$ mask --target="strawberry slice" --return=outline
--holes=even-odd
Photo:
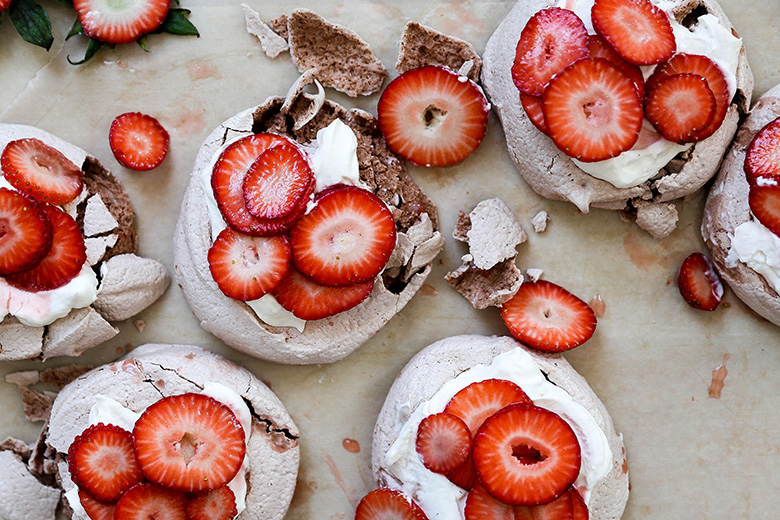
[[[576,488],[572,486],[567,493],[570,497],[572,508],[572,520],[589,520],[589,510],[583,498]]]
[[[518,505],[536,505],[550,502],[560,495],[576,478],[580,469],[580,447],[576,435],[567,422],[551,411],[528,404],[513,404],[501,410],[486,420],[474,438],[473,458],[480,482],[492,496],[507,504]]]
[[[148,171],[159,166],[167,155],[169,140],[169,134],[156,118],[135,111],[118,115],[112,122],[109,133],[109,145],[117,161],[124,166],[137,171]]]
[[[515,506],[514,510],[515,516],[514,520],[573,520],[573,509],[571,495],[572,489],[570,486],[565,492],[551,502],[544,504],[533,506]]]
[[[133,42],[143,35],[147,34],[157,29],[165,19],[169,10],[169,0],[126,0],[122,2],[116,2],[112,0],[73,0],[73,6],[76,11],[77,17],[86,35],[106,43],[116,44]]]
[[[514,297],[505,303],[501,309],[502,318],[514,337],[527,345],[540,350],[558,352],[571,349],[585,342],[593,335],[597,323],[595,315],[590,307],[586,303],[556,284],[543,280],[523,283]]]
[[[454,415],[446,413],[437,413],[426,417],[419,423],[416,439],[416,450],[426,468],[435,473],[447,473],[456,469],[466,462],[471,452],[472,444],[472,437],[468,427],[462,419]]]
[[[290,231],[293,263],[300,273],[323,285],[334,286],[345,286],[369,281],[381,272],[395,246],[396,232],[393,216],[382,200],[368,190],[352,186],[343,186],[322,193],[316,200],[316,206],[300,219]]]
[[[520,101],[522,106],[530,120],[537,128],[545,134],[548,134],[548,130],[544,118],[542,107],[542,101],[541,97],[527,95],[520,92]]]
[[[473,457],[470,454],[465,463],[453,470],[445,474],[449,481],[465,490],[471,490],[474,486],[477,480],[477,476],[473,461]]]
[[[630,63],[623,59],[604,39],[597,35],[588,35],[587,46],[588,44],[588,58],[603,58],[619,68],[625,74],[632,80],[637,90],[640,99],[644,99],[645,81],[641,69],[636,65]]]
[[[276,287],[285,275],[290,265],[290,240],[284,235],[269,237],[255,237],[238,232],[226,227],[219,235],[209,250],[207,258],[212,276],[222,292],[228,297],[242,301],[250,301],[258,299]]]
[[[122,494],[145,478],[136,464],[133,447],[133,440],[130,433],[117,426],[99,423],[89,427],[75,438],[68,451],[68,468],[74,483],[85,493],[95,500],[105,504],[116,502]]]
[[[247,209],[243,194],[243,187],[246,175],[249,169],[258,157],[270,148],[281,145],[294,143],[287,138],[279,135],[264,133],[244,137],[232,143],[223,150],[212,171],[211,181],[214,195],[221,213],[227,224],[234,229],[253,236],[259,236],[278,233],[274,231],[269,233],[267,220],[262,221],[253,216]]]
[[[676,43],[668,15],[649,0],[595,0],[591,13],[594,29],[603,38],[628,62],[637,65],[649,65],[659,63],[670,58],[676,49]]]
[[[700,252],[693,252],[683,261],[678,278],[678,287],[682,296],[688,304],[697,309],[711,311],[716,309],[720,304],[724,291],[723,286],[710,260]]]
[[[700,75],[686,73],[672,75],[661,78],[648,88],[645,99],[645,114],[647,118],[664,138],[677,143],[686,143],[699,141],[702,132],[712,122],[716,109],[716,100],[705,79]]]
[[[188,393],[164,398],[149,406],[135,423],[133,433],[135,453],[138,464],[148,480],[176,490],[191,492],[207,491],[218,488],[231,480],[241,467],[246,451],[243,427],[229,408],[212,398],[202,394]]]
[[[448,166],[462,161],[478,147],[485,135],[489,111],[489,104],[479,87],[472,81],[446,68],[438,66],[426,66],[407,71],[390,83],[383,92],[377,106],[379,127],[392,151],[417,165],[432,166]]]
[[[95,500],[83,491],[79,489],[78,494],[79,500],[87,515],[92,520],[113,520],[115,508],[115,504],[104,504]]]
[[[316,320],[325,318],[353,308],[368,298],[373,288],[374,280],[343,287],[332,287],[320,285],[299,273],[295,268],[291,267],[279,284],[272,292],[280,305],[297,317],[304,320]]]
[[[231,489],[225,485],[216,489],[206,492],[197,494],[187,502],[186,508],[186,512],[188,520],[232,520],[238,513],[236,506],[235,496]]]
[[[531,17],[523,29],[517,44],[515,56],[511,71],[513,82],[522,93],[532,96],[540,96],[551,79],[573,63],[588,56],[587,39],[587,30],[582,21],[573,11],[557,7],[539,10]]]
[[[569,156],[585,162],[599,161],[613,157],[630,148],[637,141],[643,118],[642,106],[633,81],[603,57],[578,61],[553,78],[542,95],[544,116],[549,135],[559,149]]]
[[[468,493],[464,510],[465,520],[515,520],[514,506],[506,504],[492,497],[481,485],[477,484]]]
[[[281,145],[265,151],[250,167],[245,178],[243,189],[243,195],[248,211],[256,217],[264,219],[273,219],[287,216],[299,205],[299,201],[308,194],[313,175],[308,163],[296,146],[288,145]]]
[[[48,253],[52,240],[52,226],[43,208],[32,198],[18,191],[0,188],[0,276],[18,273],[31,269]]]
[[[517,385],[511,381],[500,379],[489,379],[476,382],[469,385],[455,394],[445,407],[444,412],[460,417],[468,427],[473,436],[485,420],[499,410],[511,404],[518,403],[533,404],[525,392]]]
[[[780,116],[764,127],[755,135],[747,149],[744,168],[749,184],[753,185],[758,183],[758,179],[773,180],[776,184],[780,183]]]
[[[59,151],[34,138],[27,138],[9,142],[3,151],[0,161],[5,178],[15,188],[30,195],[37,200],[57,205],[63,205],[75,199],[83,189],[83,171]]]
[[[357,507],[355,513],[355,520],[427,520],[427,517],[420,507],[412,500],[407,498],[399,491],[387,488],[379,488],[370,492],[362,498]]]
[[[48,253],[32,268],[23,272],[7,276],[6,281],[13,286],[26,291],[36,292],[55,289],[66,284],[78,275],[86,261],[86,249],[81,230],[75,220],[65,212],[51,205],[44,205],[42,208],[52,225],[52,241]]]
[[[780,187],[772,185],[758,186],[760,185],[754,185],[750,187],[749,196],[749,206],[752,212],[761,223],[776,235],[780,235]]]
[[[185,509],[187,500],[184,493],[148,482],[144,482],[136,485],[127,491],[117,503],[114,514],[114,520],[188,520]]]

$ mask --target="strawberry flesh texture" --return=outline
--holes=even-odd
[[[299,272],[321,285],[334,286],[346,286],[369,281],[381,272],[395,247],[396,233],[394,218],[384,202],[368,190],[352,186],[344,186],[326,192],[316,199],[316,204],[310,212],[300,218],[290,231],[293,264]]]
[[[373,288],[374,279],[350,286],[334,287],[320,285],[299,273],[294,267],[290,267],[286,275],[272,292],[278,303],[284,308],[300,319],[308,321],[322,319],[353,308],[368,298]]]
[[[505,303],[501,309],[502,318],[513,336],[530,347],[545,351],[556,352],[568,350],[580,345],[592,337],[596,327],[597,321],[592,309],[584,302],[558,285],[544,280],[523,283],[515,296]]]
[[[747,149],[744,168],[749,184],[753,185],[757,184],[759,178],[772,181],[776,184],[780,183],[780,116],[766,125],[755,135]]]
[[[683,261],[678,278],[678,287],[682,296],[689,305],[697,309],[710,311],[714,310],[719,306],[724,292],[722,284],[710,260],[700,252],[694,252]]]
[[[588,35],[588,57],[592,59],[595,58],[603,58],[617,67],[633,81],[640,99],[644,99],[645,83],[643,73],[639,67],[624,60],[604,39],[597,35]]]
[[[142,482],[129,489],[116,504],[114,515],[114,520],[188,520],[185,509],[187,500],[184,493],[148,482]]]
[[[761,186],[754,185],[750,187],[748,202],[751,211],[759,221],[762,224],[774,234],[780,237],[780,187],[772,185]]]
[[[249,169],[244,182],[243,195],[248,211],[257,218],[270,219],[285,217],[298,207],[302,198],[308,195],[313,176],[308,163],[295,146],[281,145],[265,151],[252,165]]]
[[[115,44],[132,42],[144,35],[156,30],[166,18],[169,10],[169,0],[132,0],[119,3],[108,0],[73,0],[73,6],[76,11],[77,17],[85,34],[91,38],[107,43]]]
[[[214,280],[225,295],[236,300],[245,301],[257,300],[276,287],[288,271],[290,264],[290,240],[284,235],[269,237],[256,237],[244,234],[229,228],[224,228],[210,248],[207,255],[210,271]]]
[[[468,493],[464,510],[465,520],[515,520],[514,506],[502,502],[493,497],[480,485],[477,484]]]
[[[143,481],[144,477],[135,460],[132,435],[117,426],[100,423],[89,427],[74,440],[68,451],[68,468],[72,479],[79,489],[98,502],[109,504],[117,501],[123,493],[139,482]]]
[[[477,474],[474,465],[471,453],[465,463],[451,471],[445,474],[445,475],[449,481],[465,490],[471,490],[477,482]]]
[[[0,276],[14,274],[26,271],[34,267],[48,252],[51,246],[53,233],[51,224],[44,209],[32,198],[18,191],[0,188]]]
[[[238,513],[236,506],[235,496],[231,489],[226,486],[225,486],[206,492],[198,494],[188,500],[186,506],[186,511],[188,520],[232,520]]]
[[[200,492],[218,488],[230,481],[241,467],[246,449],[243,427],[229,408],[210,397],[202,394],[188,393],[164,398],[149,406],[136,422],[133,432],[136,460],[148,480],[172,489],[189,492]]]
[[[567,155],[584,162],[600,161],[616,156],[633,146],[637,140],[644,116],[641,103],[633,81],[616,67],[603,58],[579,60],[552,79],[542,95],[544,117],[548,132],[558,148]]]
[[[158,167],[166,157],[169,143],[169,134],[161,124],[152,116],[136,112],[129,112],[117,116],[112,123],[109,132],[109,144],[113,154],[119,163],[128,168],[138,171],[147,171]]]
[[[115,504],[104,504],[95,500],[83,491],[79,489],[78,494],[79,500],[87,515],[92,520],[113,520],[115,508]]]
[[[488,379],[472,383],[455,394],[445,407],[444,412],[460,417],[468,427],[473,436],[485,420],[499,410],[511,404],[520,403],[531,404],[531,400],[521,388],[511,381],[500,379]]]
[[[668,140],[679,143],[697,142],[703,131],[711,122],[716,112],[716,100],[705,79],[700,75],[686,73],[666,76],[657,80],[647,91],[645,99],[645,115],[662,136]]]
[[[447,473],[456,469],[466,462],[471,452],[472,444],[472,437],[468,427],[462,419],[454,415],[446,413],[437,413],[426,417],[419,423],[416,439],[416,450],[426,468],[435,473]]]
[[[486,132],[489,110],[489,105],[483,93],[475,83],[449,69],[438,66],[426,66],[407,71],[391,82],[383,92],[377,106],[379,127],[392,151],[416,165],[431,166],[447,166],[460,162],[477,149]]]
[[[527,115],[534,126],[545,134],[548,134],[548,129],[544,120],[544,116],[542,108],[542,101],[541,97],[527,95],[520,92],[520,102]]]
[[[83,171],[59,151],[34,138],[27,138],[9,142],[6,146],[0,158],[0,164],[6,180],[15,188],[31,196],[39,201],[56,205],[63,205],[75,199],[83,189]]]
[[[572,508],[572,520],[589,520],[589,509],[580,493],[572,485],[567,493],[570,497]]]
[[[560,417],[551,411],[528,404],[515,404],[504,408],[486,420],[474,438],[473,458],[480,482],[492,496],[507,504],[531,506],[550,502],[560,495],[576,478],[580,469],[581,456],[579,442],[572,428]]]
[[[79,274],[86,260],[86,249],[81,230],[75,220],[65,212],[51,205],[42,206],[52,226],[52,241],[48,253],[35,266],[28,270],[20,273],[7,276],[6,281],[11,285],[19,289],[32,292],[51,290],[65,285]]]
[[[514,509],[515,516],[514,520],[573,520],[573,510],[572,501],[570,497],[571,489],[570,486],[566,492],[562,494],[549,503],[532,506],[516,506]]]
[[[668,15],[649,0],[595,0],[591,13],[594,28],[599,35],[614,48],[617,53],[630,63],[637,65],[651,65],[670,59],[676,49],[676,43]]]
[[[588,56],[587,37],[587,30],[578,16],[570,10],[557,7],[540,10],[530,18],[520,35],[511,72],[514,84],[521,93],[532,96],[540,96],[551,79],[573,63]]]
[[[362,498],[357,507],[355,513],[355,520],[427,520],[427,517],[420,507],[412,500],[407,498],[399,491],[386,488],[379,488],[370,492]]]

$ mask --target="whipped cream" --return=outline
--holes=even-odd
[[[678,154],[690,148],[694,143],[682,145],[667,140],[657,133],[649,122],[645,119],[636,144],[616,157],[601,161],[591,162],[584,162],[572,159],[576,166],[592,176],[606,181],[619,188],[627,188],[639,185],[657,174],[659,170]],[[676,21],[673,12],[676,3],[670,0],[653,0],[656,5],[665,12],[669,18],[676,42],[678,52],[705,55],[716,63],[725,75],[731,99],[736,92],[736,74],[742,41],[720,23],[715,15],[707,14],[698,18],[698,23],[689,29]],[[579,16],[590,34],[595,34],[590,15],[594,0],[560,0],[557,6],[569,9]],[[650,75],[655,66],[640,67],[646,80]]]
[[[95,404],[91,407],[89,415],[89,424],[94,425],[99,423],[115,425],[129,432],[133,431],[135,423],[144,411],[134,412],[113,399],[103,395],[97,395]],[[247,444],[252,433],[251,412],[241,396],[231,388],[219,383],[207,382],[201,393],[211,397],[228,407],[234,414],[242,426]],[[246,454],[242,465],[237,474],[227,485],[235,495],[236,507],[239,514],[246,509],[246,500],[247,490],[246,475],[249,470],[249,462]],[[90,520],[78,497],[78,487],[74,485],[71,489],[67,490],[64,494],[73,510],[72,520]]]
[[[762,224],[755,217],[737,226],[731,239],[731,246],[725,261],[727,267],[734,268],[740,261],[761,275],[774,290],[780,293],[780,238]]]
[[[518,347],[495,357],[490,365],[477,365],[465,371],[443,385],[431,398],[417,407],[403,426],[396,440],[387,452],[385,461],[382,465],[397,481],[388,484],[413,497],[430,519],[447,520],[463,520],[467,492],[449,481],[444,475],[433,473],[424,467],[415,447],[417,429],[420,422],[426,416],[443,411],[446,405],[455,394],[472,383],[493,378],[509,380],[519,385],[536,405],[555,412],[571,426],[580,442],[581,452],[581,470],[574,484],[588,504],[592,488],[611,471],[612,465],[612,454],[607,437],[587,410],[573,399],[566,391],[547,380],[538,365],[528,353]],[[400,404],[396,416],[401,417],[411,409],[411,403]]]

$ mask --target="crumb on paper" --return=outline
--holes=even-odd
[[[405,26],[401,36],[398,60],[395,67],[398,72],[402,73],[414,68],[430,65],[444,66],[465,76],[478,83],[482,65],[482,61],[473,45],[465,40],[447,35],[431,28],[415,22],[408,22]]]
[[[526,275],[529,281],[534,283],[538,281],[543,275],[543,270],[538,268],[527,268],[526,271]]]
[[[262,20],[258,12],[253,9],[246,4],[241,4],[244,11],[247,31],[259,39],[261,47],[267,56],[272,59],[289,49],[288,41],[276,32],[267,24]]]
[[[514,258],[508,259],[488,270],[478,269],[470,259],[470,255],[464,255],[462,264],[457,270],[445,274],[445,281],[463,296],[477,309],[483,309],[491,306],[500,307],[515,295],[523,281],[523,276],[515,265]]]
[[[712,380],[708,390],[708,397],[718,399],[721,397],[721,392],[725,385],[725,380],[728,373],[726,368],[726,364],[731,354],[725,354],[722,363],[712,370]]]
[[[136,327],[139,332],[143,332],[146,326],[146,325],[145,321],[141,319],[138,319],[134,321],[135,328]]]
[[[541,233],[545,231],[547,227],[547,223],[549,219],[548,212],[541,210],[531,219],[531,223],[535,232],[537,233]]]
[[[479,269],[489,269],[498,264],[517,255],[516,247],[527,240],[527,236],[511,209],[501,199],[495,198],[482,201],[469,213],[470,228],[466,233],[469,246],[469,252],[474,258],[473,262]]]
[[[604,316],[606,309],[606,304],[600,295],[596,294],[588,303],[588,306],[593,310],[594,314],[598,319]]]

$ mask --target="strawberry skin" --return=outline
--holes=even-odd
[[[298,205],[299,201],[308,194],[313,175],[308,163],[295,146],[281,145],[265,151],[250,167],[244,182],[243,195],[248,211],[256,217],[266,219],[279,218],[289,215]]]
[[[759,178],[770,180],[780,183],[780,116],[766,125],[755,135],[747,149],[744,168],[749,184],[753,185],[757,184]]]
[[[0,164],[6,179],[15,188],[27,194],[40,201],[56,205],[62,205],[74,200],[83,189],[83,171],[57,150],[34,138],[28,138],[9,142],[0,156]]]
[[[544,116],[542,108],[542,101],[541,97],[527,95],[520,92],[520,101],[522,106],[530,120],[539,130],[545,134],[548,134],[548,129],[544,120]]]
[[[685,259],[681,266],[678,278],[678,287],[682,296],[689,305],[697,309],[711,311],[716,309],[720,304],[724,291],[723,286],[710,260],[702,253],[694,252]]]
[[[530,347],[545,351],[558,352],[568,350],[580,345],[592,337],[596,327],[597,321],[592,309],[584,302],[558,285],[544,280],[523,283],[514,297],[505,303],[501,309],[502,318],[514,337]]]
[[[516,520],[513,506],[502,502],[493,497],[480,485],[476,484],[468,493],[464,510],[465,520]]]
[[[571,486],[565,492],[551,502],[544,504],[533,506],[515,506],[514,510],[515,516],[514,520],[573,520],[573,508],[571,496],[572,490]]]
[[[135,453],[138,464],[148,480],[175,490],[190,492],[206,491],[220,487],[230,481],[240,469],[246,450],[243,427],[229,408],[210,397],[202,394],[188,393],[164,398],[149,406],[137,421],[133,431]]]
[[[581,456],[579,442],[572,428],[560,417],[551,411],[528,404],[515,404],[504,408],[486,420],[475,436],[473,455],[479,481],[492,496],[507,504],[531,506],[550,502],[563,493],[576,478],[580,469]]]
[[[570,498],[572,507],[572,520],[589,520],[589,509],[580,493],[572,485],[567,492]]]
[[[694,74],[686,73],[666,76],[657,80],[647,91],[644,104],[646,117],[665,139],[679,143],[697,142],[702,135],[702,131],[711,123],[716,111],[716,100],[705,79],[701,76]]]
[[[121,2],[117,2],[110,0],[73,0],[73,6],[76,11],[77,17],[86,35],[103,42],[116,44],[133,42],[143,35],[151,32],[157,29],[165,19],[169,10],[169,0],[129,0]]]
[[[757,219],[774,234],[780,236],[780,187],[773,185],[766,185],[764,186],[754,185],[750,187],[748,200],[750,209]]]
[[[297,317],[304,320],[316,320],[325,318],[353,308],[364,301],[370,294],[373,288],[374,280],[343,287],[331,287],[318,284],[299,273],[295,268],[291,266],[286,275],[272,292],[280,305]]]
[[[0,277],[26,271],[37,265],[40,260],[45,257],[51,247],[52,237],[52,226],[43,208],[32,198],[18,191],[0,188]]]
[[[137,171],[147,171],[158,167],[167,155],[169,140],[169,134],[161,124],[152,116],[136,112],[129,112],[117,116],[112,123],[109,132],[109,145],[117,161],[124,166]]]
[[[80,503],[91,520],[113,520],[115,509],[115,504],[104,504],[95,500],[80,489],[78,493]]]
[[[382,200],[368,190],[352,186],[343,186],[323,192],[317,199],[315,207],[300,219],[290,231],[293,263],[298,271],[321,285],[336,286],[345,286],[369,281],[381,272],[395,247],[396,237],[395,223],[392,214]]]
[[[188,520],[185,509],[186,505],[186,494],[148,482],[144,482],[134,486],[125,493],[121,499],[117,502],[114,514],[114,520]]]
[[[477,481],[476,469],[475,468],[471,454],[464,464],[445,474],[449,481],[465,490],[471,490]]]
[[[490,379],[476,382],[469,385],[455,394],[445,407],[444,412],[457,416],[463,420],[473,436],[485,420],[499,410],[511,404],[518,403],[532,403],[526,393],[517,385],[511,381],[499,379]]]
[[[459,417],[446,413],[437,413],[426,417],[419,423],[416,439],[416,450],[426,468],[435,473],[447,473],[456,469],[466,462],[471,452],[472,444],[471,432],[465,422]]]
[[[644,98],[645,82],[641,69],[636,65],[630,63],[623,59],[604,39],[597,35],[588,35],[587,46],[588,44],[588,58],[603,58],[617,67],[633,81],[639,95],[640,99]]]
[[[232,520],[238,513],[234,494],[228,486],[222,486],[222,487],[206,492],[198,494],[188,500],[186,507],[186,512],[188,520]]]
[[[420,507],[412,500],[407,498],[399,491],[386,488],[378,488],[364,496],[359,503],[356,509],[355,516],[355,520],[427,520],[427,517]]]
[[[379,127],[392,151],[416,165],[431,166],[448,166],[462,161],[478,147],[486,132],[489,110],[489,105],[483,93],[475,83],[446,68],[438,66],[426,66],[407,71],[390,83],[383,92],[377,106]]]

